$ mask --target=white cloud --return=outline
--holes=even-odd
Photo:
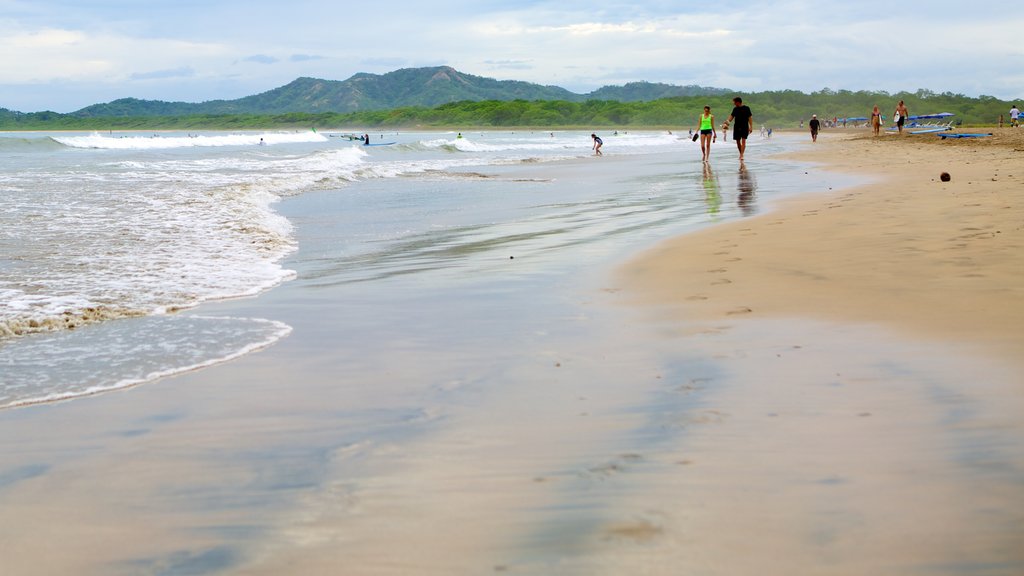
[[[837,0],[724,0],[698,5],[658,0],[637,5],[582,0],[458,0],[437,4],[397,0],[384,4],[344,4],[319,0],[292,0],[286,4],[225,0],[207,4],[196,0],[153,0],[135,3],[88,0],[49,0],[35,3],[7,0],[0,48],[0,107],[16,107],[20,99],[32,108],[75,109],[95,102],[96,94],[190,101],[239,97],[275,88],[301,76],[344,79],[358,72],[384,73],[398,68],[446,64],[472,74],[562,86],[576,92],[639,80],[724,87],[745,91],[784,89],[812,91],[824,88],[900,91],[921,88],[1012,98],[1024,95],[1022,75],[1024,14],[999,0],[974,0],[968,12],[951,0],[903,0],[894,13],[890,1],[868,0],[855,4]]]

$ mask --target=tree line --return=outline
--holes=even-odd
[[[496,128],[500,127],[591,128],[694,128],[704,105],[710,105],[717,119],[725,121],[732,107],[732,94],[672,97],[643,102],[624,102],[609,100],[573,102],[559,100],[463,101],[432,107],[411,106],[392,109],[343,113],[328,112],[316,113],[298,112],[279,114],[202,114],[169,116],[83,117],[52,112],[20,113],[0,109],[0,130],[68,130],[205,129],[238,130],[315,127],[328,129],[355,126],[367,128]],[[890,94],[885,92],[830,90],[826,89],[808,94],[792,90],[738,93],[753,110],[756,124],[776,128],[795,127],[815,114],[822,118],[868,117],[873,106],[878,105],[883,112],[891,114],[899,100],[904,100],[911,115],[950,112],[966,125],[993,125],[1016,103],[989,96],[971,97],[950,93],[936,93],[926,90]]]

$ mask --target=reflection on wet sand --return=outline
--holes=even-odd
[[[702,182],[705,194],[705,200],[707,205],[708,213],[713,216],[719,213],[722,200],[718,181],[709,163],[703,163],[703,177]]]
[[[738,177],[738,189],[739,193],[738,200],[738,204],[744,216],[748,216],[753,215],[756,211],[755,197],[756,183],[755,179],[751,172],[747,169],[745,163],[741,162],[739,166]]]

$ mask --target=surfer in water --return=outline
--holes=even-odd
[[[602,148],[603,143],[602,139],[595,134],[593,132],[591,136],[593,140],[593,150],[595,151],[595,155],[599,156],[603,155],[601,151],[601,146]]]

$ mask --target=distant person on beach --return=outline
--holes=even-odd
[[[364,143],[364,145],[369,145],[370,143],[370,138],[368,134],[364,134],[364,139],[363,137]]]
[[[702,159],[705,163],[709,161],[712,141],[717,141],[717,135],[714,128],[714,117],[709,106],[704,106],[703,112],[699,118],[700,143],[702,154]]]
[[[874,105],[871,117],[871,123],[874,136],[878,136],[880,132],[881,120],[881,114],[878,106]]]
[[[816,142],[817,137],[820,127],[820,123],[816,115],[812,115],[812,117],[809,123],[810,131],[812,139],[812,142]]]
[[[752,109],[742,103],[742,98],[737,96],[733,100],[734,108],[725,124],[726,130],[730,123],[735,122],[733,128],[733,138],[736,142],[740,161],[744,161],[744,156],[747,138],[753,129]]]
[[[901,135],[903,133],[903,129],[906,119],[910,116],[903,100],[900,100],[896,108],[894,116],[896,120],[896,124],[899,132]]]
[[[1010,117],[1010,123],[1011,127],[1019,127],[1019,121],[1020,111],[1015,103],[1009,111]]]
[[[603,144],[602,139],[595,134],[593,132],[591,136],[593,140],[593,150],[595,151],[595,155],[602,156],[601,148]]]

